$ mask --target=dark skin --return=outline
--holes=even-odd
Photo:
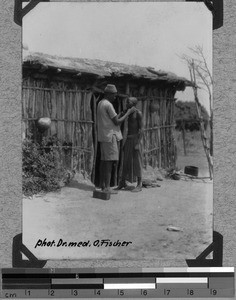
[[[115,116],[112,120],[115,125],[121,125],[128,116],[135,111],[135,108],[132,107],[131,106],[123,116],[121,112],[120,114]],[[105,94],[105,98],[111,102],[111,103],[115,103],[114,102],[116,98],[116,94]]]
[[[104,192],[118,193],[115,191],[110,190],[110,184],[112,168],[114,161],[101,161],[101,167],[100,165],[101,171],[100,173],[102,177],[102,188]],[[127,110],[127,111],[122,117],[121,114],[115,116],[112,120],[115,125],[120,125],[133,111],[134,113],[135,108],[131,108]],[[108,100],[109,102],[114,103],[114,102],[116,98],[116,94],[114,93],[106,93],[104,98]]]
[[[142,126],[143,128],[142,121],[142,114],[138,109],[137,111],[136,106],[137,102],[130,101],[130,99],[128,99],[127,103],[127,107],[128,109],[133,108],[135,108],[135,111],[131,114],[129,115],[128,122],[128,135],[133,135],[138,134],[138,141],[136,147],[135,145],[135,149],[137,149],[141,140],[142,134]]]
[[[131,99],[130,97],[127,101],[127,108],[130,109],[132,108],[135,109],[134,112],[129,115],[128,122],[128,135],[138,135],[137,145],[136,143],[135,148],[137,150],[138,150],[140,145],[140,143],[142,136],[143,125],[142,124],[142,113],[136,108],[137,102],[137,101]],[[133,191],[141,191],[142,185],[142,179],[143,178],[139,177],[137,179],[137,186],[135,190]],[[123,189],[121,188],[126,187],[125,178],[122,178],[120,183],[119,184],[118,189]]]

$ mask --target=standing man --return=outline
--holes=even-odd
[[[126,180],[132,183],[137,180],[137,187],[131,192],[140,192],[142,189],[142,153],[141,149],[142,127],[142,113],[136,107],[138,100],[134,97],[130,97],[127,101],[127,108],[136,110],[130,114],[128,118],[128,130],[127,139],[124,146],[124,157],[123,166],[122,177],[117,189],[121,189],[126,187]]]
[[[102,190],[105,192],[109,192],[113,194],[118,192],[110,189],[110,184],[112,168],[113,163],[118,161],[119,159],[118,141],[120,141],[123,137],[119,125],[136,109],[128,109],[126,113],[122,117],[118,116],[112,104],[115,100],[117,93],[116,85],[108,84],[104,91],[104,98],[99,103],[97,109],[98,142],[100,142],[101,154],[101,164],[100,173],[102,185]]]

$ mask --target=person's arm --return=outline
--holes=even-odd
[[[135,107],[131,107],[133,108],[128,109],[126,113],[121,117],[120,118],[120,114],[115,116],[115,117],[112,118],[113,123],[116,125],[120,125],[129,115],[135,111]]]
[[[126,111],[121,111],[118,115],[118,119],[124,116],[128,109],[124,110]]]
[[[139,111],[137,111],[137,114],[138,128],[139,131],[138,132],[139,140],[141,140],[143,132],[143,128],[142,113]]]
[[[138,129],[138,138],[136,146],[135,144],[135,149],[139,149],[139,145],[140,145],[143,133],[143,128],[142,113],[139,111],[137,111],[137,115]]]

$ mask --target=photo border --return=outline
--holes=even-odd
[[[16,148],[9,152],[8,157],[9,159],[13,155],[17,160],[16,165],[10,163],[8,167],[11,172],[9,173],[16,175],[12,177],[6,176],[6,180],[3,183],[9,187],[10,180],[8,179],[13,179],[13,185],[10,185],[10,190],[3,189],[4,195],[4,200],[2,204],[7,205],[5,201],[10,195],[11,200],[22,199],[18,197],[21,195],[21,181],[19,173],[21,177],[21,168],[18,167],[22,165],[20,160],[19,153],[21,153],[21,134],[19,134],[19,129],[21,128],[20,124],[21,120],[21,109],[20,105],[21,101],[19,101],[21,98],[21,76],[19,79],[19,75],[21,75],[21,60],[19,61],[19,57],[21,57],[21,44],[19,34],[19,32],[21,36],[21,30],[18,29],[14,23],[10,19],[8,30],[8,35],[12,42],[12,36],[16,47],[10,48],[12,51],[11,56],[13,53],[14,60],[11,65],[15,71],[12,76],[13,80],[12,81],[5,81],[5,84],[3,86],[3,91],[4,97],[6,94],[6,100],[10,99],[10,103],[14,102],[13,109],[9,110],[4,116],[3,121],[10,117],[13,122],[9,128],[11,132],[13,126],[18,126],[17,129],[13,130],[13,136],[9,139],[11,143],[13,141],[12,137],[15,137],[17,142],[13,143],[13,145],[17,144]],[[5,17],[6,18],[13,15],[13,1],[4,1],[8,9],[6,10]],[[1,50],[1,56],[5,57],[5,62],[10,58],[6,59],[9,52],[7,50],[7,43],[3,43],[3,53]],[[20,211],[20,219],[22,210],[21,205],[17,204],[13,213],[13,216],[18,216]],[[12,232],[8,231],[7,238],[6,240],[8,245],[12,243]],[[215,39],[219,38],[219,34],[213,35],[213,43],[214,47],[213,51],[216,55],[215,48]],[[165,261],[156,259],[163,265],[167,265],[173,266],[173,260],[170,261],[171,265]],[[3,69],[5,74],[9,77],[9,72],[13,70],[10,68],[8,73],[6,68],[7,64],[4,64]],[[4,266],[6,262],[9,263],[9,249],[6,253],[6,249],[4,248],[5,251],[4,254],[7,254],[7,259],[4,259]],[[219,200],[223,201],[222,197],[217,198],[219,199],[214,200],[214,210],[215,210],[215,200],[216,202],[218,207]],[[19,226],[13,229],[14,233],[19,232]],[[214,68],[216,62],[218,58],[214,54]],[[6,236],[6,229],[4,226],[3,229],[4,237]],[[6,140],[6,135],[3,134],[2,142]],[[215,93],[215,86],[214,88],[214,94],[218,95],[217,87]],[[12,112],[14,112],[14,116],[18,116],[12,119]],[[17,224],[21,224],[21,220],[18,219]],[[10,108],[6,103],[4,108]],[[214,217],[214,223],[217,225],[216,219]],[[5,216],[11,216],[7,214],[3,216],[3,221]],[[13,173],[16,168],[17,166],[17,172]],[[218,210],[215,216],[219,214]],[[11,47],[13,43],[9,43]],[[2,127],[6,129],[6,125]],[[5,151],[3,154],[7,156]],[[232,193],[234,193],[234,189],[232,189]],[[218,197],[222,195],[218,193]],[[13,212],[9,208],[8,211]],[[220,49],[220,44],[217,49]],[[216,180],[218,178],[216,173]],[[232,203],[229,202],[230,207]],[[180,2],[186,2],[184,1],[177,1]],[[44,2],[43,0],[38,2]],[[160,0],[155,2],[161,2]],[[170,0],[165,2],[171,2]],[[4,170],[3,175],[6,170],[2,169]],[[216,160],[217,155],[214,159]],[[55,2],[54,0],[50,2]],[[230,4],[232,5],[232,0]],[[0,24],[2,25],[2,20]],[[17,189],[17,192],[14,190]],[[233,259],[235,260],[235,256]],[[50,1],[45,1],[48,2]],[[68,2],[70,1],[65,1]],[[79,2],[81,1],[76,1]],[[219,44],[219,39],[218,42]],[[215,76],[215,71],[214,74]],[[215,106],[216,107],[217,103]],[[217,160],[216,163],[217,165]],[[233,223],[232,226],[233,228]],[[10,237],[9,235],[10,232]],[[57,261],[52,261],[55,262]]]

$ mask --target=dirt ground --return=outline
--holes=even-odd
[[[105,201],[93,197],[94,188],[92,184],[80,177],[73,180],[69,186],[62,188],[60,192],[55,192],[23,199],[23,243],[40,259],[92,259],[137,260],[170,259],[182,260],[195,258],[212,242],[213,210],[213,182],[209,180],[204,181],[197,179],[191,180],[181,175],[181,180],[164,179],[158,182],[161,187],[145,188],[139,193],[133,193],[129,190],[122,190],[116,195],[112,195],[110,200]],[[208,170],[205,155],[199,144],[199,135],[188,133],[187,157],[182,154],[181,147],[182,143],[180,134],[176,136],[178,143],[178,154],[177,166],[183,170],[184,166],[191,165],[199,167],[199,176],[208,176]],[[147,172],[145,176],[156,176],[151,172]],[[171,226],[178,231],[168,230]]]
[[[111,199],[107,201],[97,199],[92,197],[92,187],[81,184],[74,184],[70,187],[65,187],[59,192],[31,198],[24,198],[23,203],[23,241],[38,258],[47,259],[77,259],[81,258],[124,259],[169,259],[174,257],[178,259],[194,258],[202,252],[212,241],[212,183],[199,181],[185,181],[163,180],[160,187],[145,189],[139,193],[133,193],[129,191],[121,191],[116,195],[112,195]],[[92,245],[96,240],[109,239],[113,242],[118,241],[133,242],[127,246],[108,246],[104,244],[99,247]],[[67,243],[71,242],[90,241],[90,246],[78,247],[57,246],[60,239]],[[39,239],[43,241],[46,237],[46,242],[54,241],[56,245],[34,247]],[[182,231],[167,231],[168,226],[178,227]]]

